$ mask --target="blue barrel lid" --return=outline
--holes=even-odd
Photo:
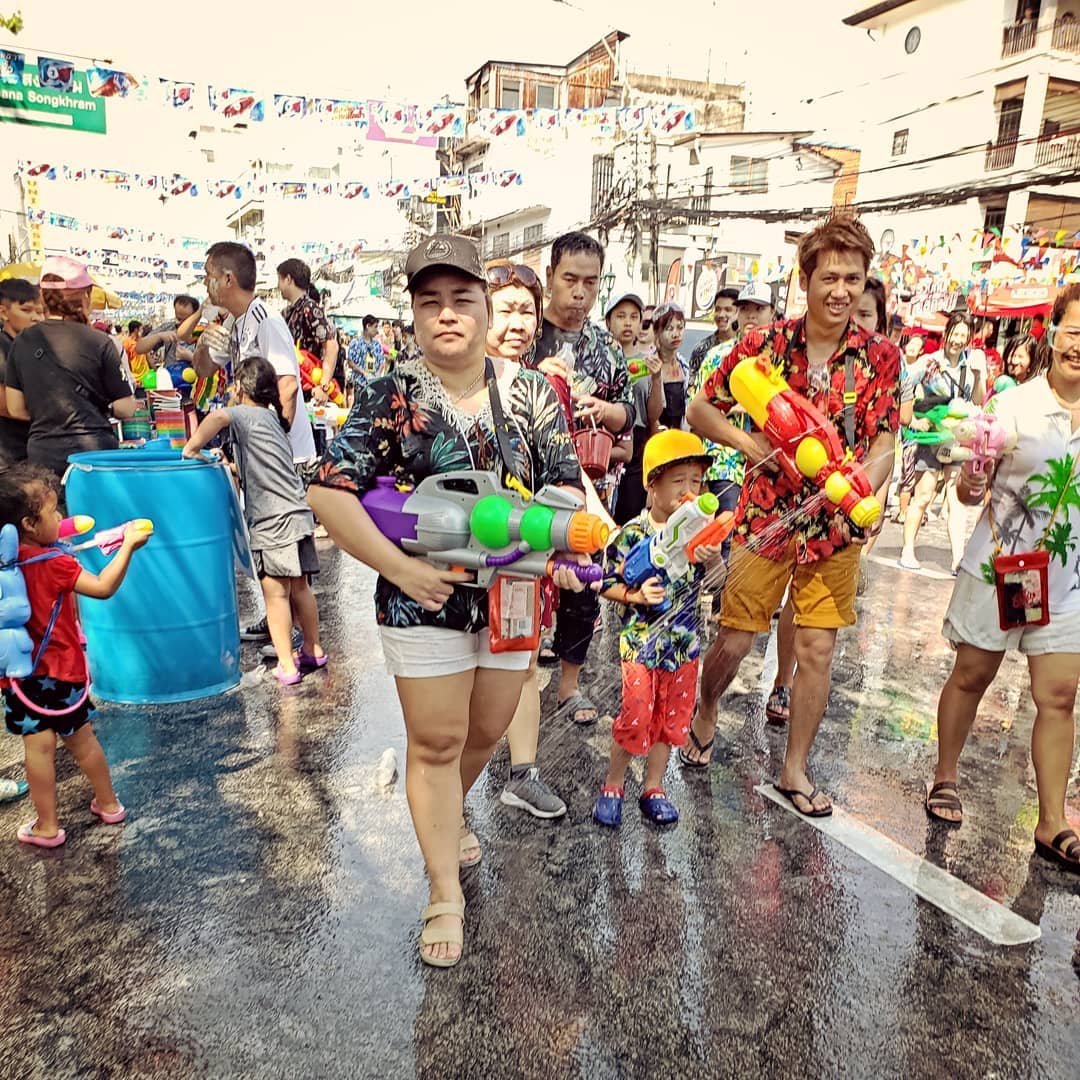
[[[84,468],[122,469],[137,468],[141,469],[163,467],[218,467],[219,463],[213,463],[196,459],[184,459],[180,450],[172,447],[168,439],[148,441],[143,447],[81,452],[68,456],[69,465]]]

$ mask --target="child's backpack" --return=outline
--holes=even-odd
[[[32,612],[21,566],[54,558],[67,552],[59,546],[49,548],[21,563],[18,559],[18,531],[14,524],[5,524],[0,530],[0,675],[9,679],[14,693],[27,707],[42,715],[51,716],[67,715],[82,706],[89,692],[89,678],[83,693],[73,705],[60,710],[47,709],[29,700],[20,687],[19,680],[32,676],[49,641],[63,602],[63,594],[56,599],[40,646],[35,655],[31,638],[25,627]]]

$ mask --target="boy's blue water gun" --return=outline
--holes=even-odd
[[[653,576],[673,582],[685,574],[702,546],[720,544],[733,529],[735,518],[729,513],[714,518],[719,506],[717,497],[707,492],[696,497],[689,495],[671,516],[660,531],[639,541],[630,552],[622,566],[621,575],[626,585],[632,589],[639,588]],[[666,598],[651,609],[658,614],[671,609],[671,599]]]

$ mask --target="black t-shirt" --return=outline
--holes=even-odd
[[[27,422],[0,416],[0,466],[8,466],[26,460],[29,426]],[[14,340],[6,331],[0,329],[0,393],[3,393],[6,380],[7,357]]]
[[[27,454],[29,460],[63,474],[69,454],[90,450],[117,448],[117,440],[107,415],[111,402],[132,396],[131,388],[124,377],[120,357],[111,338],[83,324],[70,321],[47,320],[20,333],[8,355],[5,384],[23,392],[31,418]]]

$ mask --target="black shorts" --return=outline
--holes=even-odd
[[[30,735],[49,730],[63,737],[69,737],[88,722],[95,710],[91,699],[88,694],[77,708],[60,716],[48,716],[28,706],[18,697],[11,687],[3,689],[4,713],[7,730],[14,735]],[[52,711],[66,709],[82,697],[86,684],[65,681],[43,676],[32,676],[19,681],[20,690],[29,701]]]

